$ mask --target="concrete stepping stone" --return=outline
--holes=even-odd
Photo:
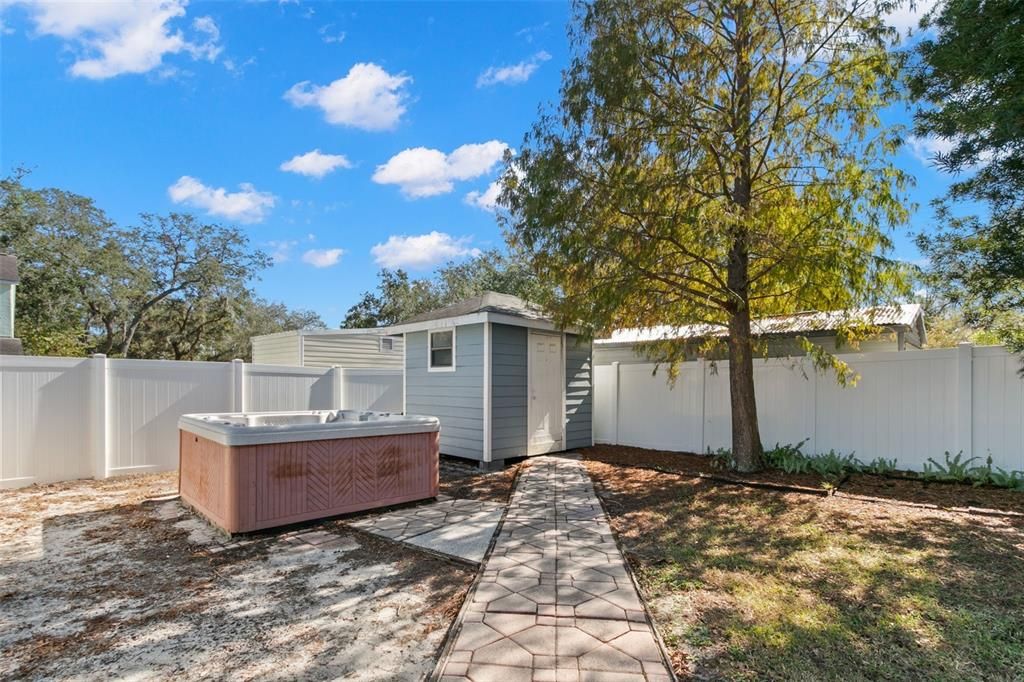
[[[526,680],[530,682],[600,680],[662,682],[674,680],[665,658],[587,474],[580,461],[563,457],[538,457],[521,474],[493,548],[464,607],[454,642],[435,673],[442,682],[466,682]]]
[[[436,501],[363,517],[349,522],[350,526],[381,537],[413,545],[479,564],[482,560],[501,519],[504,507],[501,503],[440,497]]]

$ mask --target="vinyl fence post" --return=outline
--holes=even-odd
[[[246,408],[245,393],[245,380],[246,366],[243,359],[233,359],[231,365],[232,396],[231,409],[232,412],[245,412]]]
[[[620,363],[617,361],[611,363],[612,369],[611,383],[610,390],[613,421],[612,444],[619,445],[619,426],[620,412],[619,408],[620,402]]]
[[[109,439],[109,414],[108,371],[107,358],[105,354],[99,353],[91,356],[92,369],[91,402],[92,448],[94,477],[99,479],[108,478],[111,469]]]
[[[340,410],[344,408],[344,385],[343,368],[338,365],[333,365],[331,369],[332,373],[332,409]]]
[[[973,343],[967,342],[958,344],[956,358],[956,444],[957,450],[962,452],[965,459],[972,457],[973,445]]]
[[[704,357],[700,357],[697,361],[699,363],[700,379],[699,391],[700,399],[700,449],[698,454],[703,454],[707,451],[706,436],[706,421],[707,417],[706,410],[707,393],[706,370],[706,361]]]

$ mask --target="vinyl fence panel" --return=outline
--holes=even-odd
[[[855,386],[841,387],[832,374],[817,374],[807,358],[755,360],[755,387],[762,440],[766,447],[804,441],[804,452],[820,454],[833,450],[868,462],[878,457],[896,460],[900,469],[919,470],[932,458],[943,463],[945,451],[984,458],[992,456],[994,465],[1009,470],[1024,470],[1024,380],[1019,374],[1022,359],[999,347],[976,348],[967,344],[954,349],[870,353],[842,356],[860,377]],[[701,452],[731,447],[731,417],[728,363],[685,362],[673,387],[663,369],[655,374],[651,363],[602,365],[595,368],[596,441],[676,451]]]
[[[91,456],[92,423],[90,417],[91,366],[88,359],[55,358],[24,356],[0,356],[0,487],[14,487],[30,484],[39,480],[48,481],[79,478],[93,475],[94,465]]]
[[[89,358],[64,358],[0,356],[0,486],[5,488],[89,477],[172,470],[178,465],[177,420],[182,414],[202,412],[279,411],[341,408],[396,412],[402,409],[402,370],[386,369],[303,368],[245,364],[240,361],[225,363],[108,359],[100,355]]]

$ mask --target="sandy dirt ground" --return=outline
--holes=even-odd
[[[166,679],[171,678],[415,680],[431,670],[444,637],[472,581],[472,569],[351,530],[340,520],[230,541],[175,501],[176,473],[101,481],[84,481],[0,492],[0,679]]]

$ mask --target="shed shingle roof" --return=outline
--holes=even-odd
[[[533,320],[549,320],[541,307],[513,295],[503,294],[491,291],[487,291],[479,295],[442,308],[417,315],[403,321],[399,324],[414,323],[462,316],[482,312],[498,313]]]

